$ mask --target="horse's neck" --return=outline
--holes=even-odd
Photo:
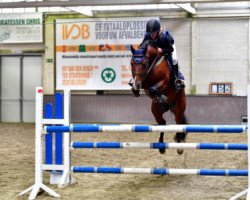
[[[147,46],[147,51],[146,56],[152,59],[153,59],[159,54],[157,48],[150,45]]]
[[[148,44],[146,56],[149,57],[149,65],[148,78],[153,84],[157,84],[159,82],[163,80],[167,83],[166,84],[170,83],[170,71],[169,64],[162,54],[159,53],[156,47],[149,45]]]
[[[166,85],[168,88],[168,85],[170,85],[171,74],[170,71],[167,61],[163,58],[165,57],[160,57],[156,62],[156,64],[150,71],[145,82],[146,82],[145,84],[148,88],[153,87],[161,82],[161,85]]]

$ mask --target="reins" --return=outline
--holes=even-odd
[[[149,68],[144,78],[145,80],[146,78],[150,72],[152,68],[158,65],[158,62],[156,61],[160,61],[161,63],[162,59],[158,60],[157,60],[160,54],[158,51],[157,55]]]

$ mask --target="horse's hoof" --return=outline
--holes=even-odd
[[[164,149],[159,149],[160,154],[165,154],[166,150]]]
[[[183,149],[177,149],[177,153],[180,155],[182,155],[184,151]]]

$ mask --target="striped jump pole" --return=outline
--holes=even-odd
[[[54,132],[190,132],[223,133],[241,133],[246,132],[247,128],[247,126],[243,125],[121,125],[113,126],[115,125],[110,126],[106,125],[93,125],[95,126],[87,125],[76,124],[72,124],[69,126],[45,126],[44,129],[47,133]]]
[[[248,176],[248,170],[225,169],[179,169],[159,168],[133,168],[113,167],[104,167],[84,166],[71,166],[71,171],[75,173],[98,173],[119,174],[145,174],[166,175],[190,175],[211,176]]]
[[[229,143],[150,143],[130,142],[71,142],[71,148],[76,149],[83,148],[87,149],[96,148],[120,149],[124,148],[125,149],[180,149],[178,148],[187,149],[191,149],[212,150],[245,150],[249,149],[247,144]]]

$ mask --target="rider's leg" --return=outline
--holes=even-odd
[[[177,58],[177,54],[175,45],[173,45],[173,49],[174,49],[171,55],[172,58],[173,70],[175,78],[175,85],[176,89],[179,89],[185,87],[184,81],[184,77],[180,71],[179,72],[179,67]]]

